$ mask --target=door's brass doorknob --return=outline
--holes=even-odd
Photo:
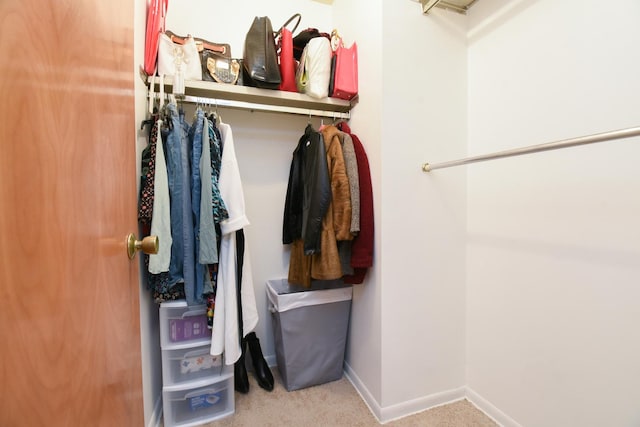
[[[131,233],[127,237],[126,241],[127,245],[127,252],[129,259],[133,259],[137,250],[142,250],[143,253],[150,254],[157,254],[159,249],[159,240],[157,236],[149,236],[145,237],[140,241],[136,240],[135,234]]]

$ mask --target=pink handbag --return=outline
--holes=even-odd
[[[335,65],[333,85],[333,89],[330,95],[331,97],[349,100],[358,95],[358,65],[357,44],[354,42],[350,48],[345,48],[341,39],[339,39],[339,43],[335,51]]]
[[[168,0],[151,0],[147,13],[146,33],[145,42],[145,46],[144,71],[149,75],[154,75],[156,68],[156,64],[158,52],[159,38],[161,33],[165,32],[165,25],[166,13],[168,5]]]

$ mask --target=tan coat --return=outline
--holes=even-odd
[[[327,157],[328,167],[332,193],[332,201],[322,222],[321,247],[320,253],[309,256],[304,255],[303,240],[297,240],[292,243],[291,250],[288,282],[309,287],[312,279],[325,280],[337,279],[343,276],[337,246],[337,240],[350,240],[354,237],[350,234],[351,216],[351,200],[349,184],[338,130],[335,126],[328,126],[322,131]]]

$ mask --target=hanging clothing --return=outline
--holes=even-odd
[[[152,217],[154,198],[154,184],[157,138],[158,138],[157,115],[153,115],[149,120],[143,122],[143,127],[146,123],[150,125],[150,129],[147,146],[143,150],[141,156],[141,173],[140,190],[138,206],[138,220],[141,225],[146,226],[150,226]]]
[[[360,201],[358,171],[357,161],[352,140],[349,134],[338,130],[335,126],[331,125],[323,128],[322,132],[325,138],[338,138],[341,144],[350,191],[351,203],[351,216],[350,231],[353,237],[360,231],[360,221],[359,217],[360,209]],[[343,275],[350,275],[354,273],[353,267],[351,265],[351,239],[340,239],[337,243],[339,256]]]
[[[201,304],[205,301],[205,295],[213,292],[213,282],[208,265],[218,262],[217,241],[215,228],[216,218],[225,217],[226,211],[217,189],[218,178],[216,158],[220,157],[219,151],[216,147],[214,133],[200,108],[196,110],[194,121],[190,126],[184,121],[184,111],[178,111],[175,103],[171,103],[166,107],[172,122],[167,137],[168,176],[171,200],[171,229],[174,242],[169,271],[169,287],[182,282],[185,296],[188,305]],[[214,135],[214,145],[211,138]]]
[[[172,286],[177,283],[184,283],[184,290],[187,304],[192,305],[198,303],[195,291],[195,253],[194,224],[192,218],[191,185],[191,173],[190,160],[191,148],[188,134],[190,126],[186,123],[183,110],[178,111],[177,106],[174,102],[170,102],[167,106],[171,122],[170,131],[167,137],[167,164],[171,203],[171,226],[173,242],[171,256],[169,275],[169,285]]]
[[[326,150],[331,179],[332,199],[331,209],[333,214],[332,218],[335,235],[335,240],[352,240],[353,237],[350,231],[351,227],[351,217],[352,211],[350,186],[346,168],[342,146],[337,130],[334,126],[327,126],[322,132]]]
[[[162,138],[159,130],[162,125],[162,120],[158,120],[155,125],[157,138],[155,152],[155,170],[153,182],[154,200],[150,234],[157,237],[159,241],[158,253],[149,255],[149,260],[148,271],[152,274],[168,273],[169,269],[171,253],[172,241],[170,219],[170,206],[169,191],[167,171]]]
[[[343,276],[337,245],[337,240],[349,240],[353,237],[350,232],[351,218],[351,205],[349,184],[340,141],[337,135],[328,132],[323,138],[328,169],[331,192],[331,201],[325,215],[322,219],[321,242],[320,252],[312,255],[305,255],[304,248],[304,241],[300,239],[295,240],[291,246],[288,281],[294,284],[310,287],[312,278],[320,280],[334,280]]]
[[[351,218],[350,231],[354,236],[360,231],[360,222],[359,218],[360,208],[360,195],[359,186],[358,167],[357,160],[352,139],[350,135],[341,131],[336,127],[331,125],[325,127],[322,131],[324,138],[332,138],[337,137],[340,142],[342,149],[346,172],[348,179],[350,191],[351,207]]]
[[[219,177],[219,189],[221,197],[226,206],[228,218],[220,222],[221,230],[222,234],[225,235],[249,225],[249,221],[246,215],[243,189],[239,169],[235,152],[234,142],[231,128],[228,124],[220,123],[219,128],[221,136],[222,153]]]
[[[219,128],[221,134],[222,146],[222,161],[220,170],[219,185],[220,193],[226,205],[229,217],[220,223],[221,236],[215,305],[210,354],[217,355],[224,353],[224,364],[233,365],[241,356],[240,335],[245,336],[256,328],[258,320],[258,313],[255,299],[252,275],[250,265],[249,253],[245,248],[242,266],[237,265],[237,231],[242,229],[250,223],[246,215],[243,189],[236,157],[231,127],[221,122]],[[238,297],[242,302],[241,313],[243,321],[243,330],[239,332],[239,316]],[[241,276],[241,296],[237,293],[239,276]]]
[[[357,136],[352,133],[347,123],[343,123],[338,124],[338,128],[350,135],[354,146],[358,167],[360,199],[360,231],[353,241],[351,247],[351,265],[354,269],[354,274],[344,276],[344,282],[350,284],[362,284],[367,271],[373,265],[374,243],[374,213],[372,184],[368,159],[363,145]]]
[[[209,129],[209,122],[205,116],[203,119],[203,128],[202,153],[199,162],[201,194],[199,209],[199,215],[200,221],[197,239],[199,243],[198,258],[198,263],[204,265],[218,263],[217,239],[216,235],[212,201],[213,187],[212,181],[213,173],[211,163],[211,149]],[[208,293],[212,291],[208,289],[202,293]],[[205,277],[206,280],[208,272]]]
[[[209,137],[211,148],[210,154],[211,160],[211,166],[212,172],[211,176],[212,186],[212,199],[213,215],[215,223],[218,224],[229,217],[229,215],[225,204],[220,194],[219,185],[219,179],[222,160],[221,161],[222,152],[221,137],[219,131],[215,125],[215,118],[211,116],[208,121]]]
[[[340,138],[343,144],[343,151],[345,158],[345,166],[347,170],[347,174],[349,179],[352,205],[352,218],[350,231],[354,236],[357,235],[360,230],[360,190],[357,159],[352,138],[348,133],[340,132]]]
[[[200,303],[204,302],[203,298],[205,277],[205,265],[201,264],[198,260],[200,252],[201,202],[202,177],[200,166],[203,148],[204,118],[204,111],[200,108],[196,108],[196,116],[189,131],[191,179],[191,218],[193,222],[194,260],[194,276],[193,303]],[[209,176],[205,179],[210,180]]]
[[[321,134],[308,125],[300,139],[296,148],[293,153],[285,202],[283,225],[283,244],[289,244],[298,239],[302,239],[304,243],[304,255],[311,255],[320,251],[321,243],[322,220],[331,202],[331,187],[325,149],[324,141]]]
[[[161,242],[158,255],[152,255],[142,254],[147,276],[147,287],[152,293],[154,301],[158,303],[166,301],[185,298],[182,284],[170,285],[168,268],[172,243],[170,228],[167,224],[167,211],[169,207],[168,197],[164,191],[168,191],[167,175],[165,151],[162,142],[163,127],[164,123],[157,114],[153,114],[144,124],[150,124],[149,142],[142,153],[141,177],[138,216],[143,235],[153,234],[158,236]]]

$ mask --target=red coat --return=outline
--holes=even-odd
[[[353,239],[351,249],[351,265],[354,269],[354,275],[344,275],[344,282],[350,284],[362,284],[368,268],[373,265],[374,236],[374,217],[372,184],[371,180],[369,162],[363,145],[357,136],[351,133],[349,126],[345,122],[338,124],[338,128],[352,137],[358,168],[360,199],[360,233]]]

